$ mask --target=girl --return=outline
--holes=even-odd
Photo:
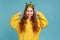
[[[41,32],[42,29],[48,25],[48,22],[44,15],[43,16],[42,12],[38,11],[37,13],[35,12],[34,7],[32,3],[28,4],[27,4],[25,8],[24,13],[22,18],[18,18],[20,17],[22,13],[19,13],[21,12],[14,14],[16,15],[13,15],[11,19],[10,24],[17,32],[18,34],[19,40],[39,40],[39,36]]]

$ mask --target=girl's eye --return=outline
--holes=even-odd
[[[32,12],[32,11],[33,10],[29,11]]]
[[[29,12],[29,10],[26,11]]]

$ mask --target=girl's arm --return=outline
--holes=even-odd
[[[14,14],[11,18],[10,25],[14,28],[18,27],[17,26],[17,22],[19,17],[20,17],[21,13],[18,13]]]
[[[39,18],[38,18],[40,22],[40,26],[41,28],[45,28],[48,24],[48,22],[44,15],[43,16],[42,12],[38,11],[37,14]]]

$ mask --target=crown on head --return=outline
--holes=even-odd
[[[32,2],[31,2],[27,4],[27,3],[26,1],[26,6],[33,7],[35,6],[32,4]]]

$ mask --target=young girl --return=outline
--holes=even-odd
[[[42,29],[46,27],[48,24],[48,22],[44,15],[43,16],[42,12],[38,11],[37,13],[35,12],[33,4],[29,3],[31,4],[27,4],[25,8],[24,13],[22,18],[18,18],[20,17],[22,13],[19,13],[21,12],[14,14],[16,15],[13,15],[11,19],[10,24],[17,32],[18,34],[19,40],[39,40],[39,37]]]

